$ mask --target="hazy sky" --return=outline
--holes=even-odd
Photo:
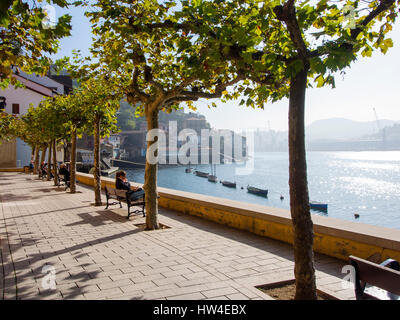
[[[336,88],[308,89],[306,99],[306,125],[316,120],[337,117],[361,121],[375,121],[373,110],[374,107],[380,119],[400,120],[400,23],[397,22],[390,35],[395,45],[384,55],[378,51],[374,52],[373,58],[359,58],[346,73],[343,77],[339,75],[336,79]],[[208,109],[205,101],[195,102],[199,112],[204,114],[213,127],[235,129],[235,130],[253,128],[267,128],[269,123],[270,128],[274,130],[287,130],[287,124],[288,100],[283,100],[274,104],[268,103],[263,110],[254,110],[250,108],[240,107],[233,101],[225,104],[215,99],[218,108]],[[80,49],[84,55],[89,55],[88,51],[91,41],[91,33],[89,20],[83,15],[84,10],[77,8],[67,10],[72,16],[72,36],[61,41],[59,53],[54,57],[70,56],[73,49]],[[58,9],[57,17],[67,11]]]

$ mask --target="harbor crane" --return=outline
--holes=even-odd
[[[375,117],[378,130],[378,133],[380,133],[382,137],[382,141],[383,143],[386,139],[385,128],[382,128],[381,125],[378,115],[375,108],[373,108],[373,110]]]
[[[381,127],[379,119],[375,108],[373,108],[373,110],[375,117],[378,130],[378,134],[381,130]]]

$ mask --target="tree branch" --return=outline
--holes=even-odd
[[[369,13],[361,23],[361,24],[364,28],[369,23],[381,13],[389,9],[396,1],[397,0],[382,0],[381,2],[374,10]],[[359,34],[361,31],[362,33],[362,29],[363,28],[359,27],[354,29],[351,32],[351,38],[355,40]]]
[[[173,92],[167,96],[164,102],[164,105],[172,104],[176,102],[191,101],[196,101],[201,98],[209,99],[220,98],[227,87],[231,86],[246,78],[243,73],[239,73],[237,77],[231,80],[224,83],[219,83],[216,87],[214,93],[205,92],[201,91],[193,91],[181,90],[177,93]]]
[[[154,86],[155,86],[159,93],[164,93],[164,89],[162,85],[156,81],[154,80],[151,67],[147,65],[144,68],[144,77],[145,81]]]
[[[132,62],[136,65],[132,81],[132,88],[135,93],[142,99],[147,99],[150,97],[139,90],[138,84],[137,80],[139,75],[139,66],[143,68],[144,81],[156,87],[156,88],[160,93],[164,93],[163,86],[159,83],[155,81],[153,77],[152,68],[148,65],[144,54],[140,48],[137,50],[134,49],[132,53]]]
[[[295,0],[289,0],[282,6],[276,6],[273,10],[276,15],[278,20],[285,23],[289,32],[290,37],[296,49],[301,57],[306,57],[307,53],[307,47],[305,43],[297,20],[295,8],[294,4]]]
[[[128,94],[129,102],[133,104],[134,104],[139,101],[144,103],[148,101],[150,98],[150,96],[140,90],[138,85],[139,69],[138,67],[135,67],[130,87],[130,93]]]
[[[352,30],[350,35],[351,39],[355,41],[358,36],[362,31],[363,27],[367,26],[370,22],[380,14],[389,9],[397,0],[382,0],[380,4],[365,17],[361,24],[362,27],[358,27]],[[307,57],[310,58],[315,57],[322,56],[328,53],[326,45],[320,47],[308,53]],[[353,44],[349,42],[344,43],[337,43],[335,48],[344,48],[350,51],[354,48]]]

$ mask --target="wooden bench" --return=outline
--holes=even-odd
[[[61,186],[63,185],[65,186],[65,190],[68,190],[66,189],[70,188],[70,181],[68,180],[66,180],[65,175],[59,174],[58,175],[58,180],[57,178],[58,184],[57,186]]]
[[[109,205],[114,205],[119,203],[121,209],[122,207],[121,201],[126,202],[128,207],[128,213],[127,220],[133,214],[143,214],[143,217],[145,217],[145,193],[143,189],[133,193],[134,197],[126,190],[121,190],[110,187],[105,187],[105,191],[107,200],[107,205],[105,209],[108,209]],[[132,212],[131,213],[129,208],[133,206],[142,206],[142,209],[138,209]],[[117,202],[108,202],[112,199],[119,201]]]
[[[41,168],[39,168],[39,178],[41,178],[43,180],[47,178],[47,172]]]
[[[355,292],[357,300],[374,299],[379,299],[378,297],[369,294],[365,292],[366,284],[385,290],[393,295],[387,297],[396,300],[396,297],[392,297],[395,295],[400,296],[400,271],[395,270],[386,266],[385,263],[381,264],[377,264],[354,256],[349,257],[351,265],[355,268]],[[392,266],[399,267],[398,261],[388,259],[390,260],[385,262],[387,266],[389,262]]]
[[[29,166],[24,166],[24,172],[27,173],[32,173],[33,172],[33,168],[32,168]]]
[[[47,172],[43,170],[40,170],[39,168],[39,178],[43,180],[45,180],[47,177]]]

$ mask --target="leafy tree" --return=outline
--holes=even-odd
[[[100,138],[108,135],[117,131],[116,122],[116,112],[119,107],[119,102],[121,98],[121,94],[116,90],[114,90],[115,86],[110,79],[106,79],[102,77],[92,77],[80,83],[80,87],[75,92],[73,100],[75,104],[75,113],[78,119],[80,113],[86,116],[80,120],[82,125],[80,129],[84,129],[87,133],[94,136],[94,178],[95,200],[95,205],[98,206],[102,205],[101,196],[100,158]]]
[[[54,185],[58,185],[56,170],[57,170],[56,147],[57,143],[66,138],[67,132],[63,125],[63,122],[66,116],[66,111],[63,104],[60,102],[61,96],[57,97],[50,97],[45,99],[36,107],[31,106],[28,110],[28,112],[21,117],[23,124],[19,130],[18,135],[21,139],[35,146],[35,164],[34,173],[36,173],[39,163],[39,151],[49,144],[53,155]],[[51,166],[50,160],[48,166],[50,171]],[[49,160],[51,152],[49,148]],[[44,156],[42,152],[42,160],[44,160]],[[48,180],[50,179],[50,175],[48,175]]]
[[[20,117],[21,123],[16,134],[20,138],[27,143],[32,146],[33,151],[34,166],[33,173],[36,174],[38,173],[39,161],[39,152],[43,145],[45,141],[44,134],[44,130],[41,126],[41,123],[38,121],[39,117],[39,112],[33,107],[29,108],[27,113]]]
[[[84,105],[86,102],[81,100],[81,96],[74,93],[67,95],[60,95],[50,99],[42,103],[41,109],[35,110],[43,119],[37,119],[42,125],[47,134],[44,139],[51,141],[49,151],[49,164],[50,162],[50,148],[53,155],[54,163],[57,163],[55,155],[54,141],[60,142],[63,141],[71,142],[70,166],[71,170],[70,183],[70,193],[76,193],[76,138],[81,135],[88,121],[88,117],[84,110]]]
[[[47,72],[50,66],[51,60],[46,54],[53,54],[57,52],[58,48],[58,40],[70,34],[71,25],[70,27],[71,16],[67,15],[62,15],[54,25],[46,25],[46,21],[47,17],[43,9],[36,4],[44,1],[42,0],[30,2],[21,0],[6,0],[1,2],[0,11],[0,87],[5,88],[10,84],[17,85],[17,80],[11,75],[13,74],[12,67],[16,66],[25,72],[43,75]],[[67,0],[48,0],[44,2],[51,4],[55,4],[61,7],[67,7]]]
[[[62,96],[57,96],[59,97],[49,98],[43,101],[40,106],[35,109],[39,113],[40,121],[44,135],[46,140],[50,139],[52,142],[53,164],[54,185],[58,185],[58,182],[56,148],[60,142],[68,137],[68,134],[66,129],[63,125],[67,114],[65,106],[62,102]],[[50,169],[50,162],[47,167]]]
[[[179,108],[179,102],[186,102],[191,106],[191,102],[202,98],[211,99],[220,97],[226,88],[237,83],[244,78],[242,73],[237,71],[235,67],[220,59],[216,52],[201,43],[197,43],[193,37],[187,34],[185,30],[174,32],[166,28],[157,30],[157,32],[146,26],[150,23],[177,23],[177,16],[172,8],[177,4],[173,1],[164,1],[161,5],[155,0],[136,1],[124,0],[98,0],[93,4],[97,10],[87,13],[93,25],[93,33],[96,37],[91,51],[94,58],[98,61],[97,68],[108,67],[119,81],[116,82],[126,96],[129,103],[134,106],[138,105],[135,112],[139,115],[145,115],[148,130],[158,129],[158,115],[160,111],[169,111]],[[149,150],[155,149],[153,144],[158,143],[156,139],[147,143],[147,155],[144,187],[146,195],[146,229],[159,229],[157,217],[157,163],[147,161],[150,157]],[[153,156],[158,157],[157,150]]]
[[[313,225],[310,213],[304,135],[304,114],[306,89],[315,85],[319,87],[330,85],[334,87],[334,75],[350,66],[360,55],[369,57],[376,48],[385,54],[393,42],[387,36],[393,25],[398,14],[398,0],[367,1],[296,1],[292,0],[263,2],[255,0],[221,2],[223,1],[197,1],[182,1],[182,10],[180,23],[159,23],[154,21],[147,24],[147,29],[169,28],[176,30],[188,30],[198,37],[197,41],[207,41],[209,46],[218,49],[222,59],[226,59],[246,70],[245,77],[249,82],[243,81],[234,94],[225,94],[226,99],[237,98],[239,92],[245,95],[240,104],[263,108],[267,100],[275,101],[285,97],[289,97],[289,177],[291,213],[293,225],[296,286],[296,299],[316,299],[315,275],[313,261]]]
[[[2,141],[6,141],[11,139],[15,137],[18,126],[18,119],[15,115],[11,115],[4,112],[0,112],[0,143],[1,145]]]
[[[84,132],[90,135],[94,136],[94,179],[95,205],[98,206],[102,205],[101,196],[100,153],[100,138],[118,132],[117,121],[117,112],[121,100],[123,96],[120,88],[117,82],[121,81],[120,77],[113,74],[107,66],[96,63],[90,58],[82,58],[79,51],[75,51],[72,59],[65,57],[56,61],[56,69],[64,69],[77,82],[78,86],[66,103],[69,115],[66,127],[76,140],[75,134],[81,135]],[[80,0],[74,4],[81,5]]]
[[[64,126],[67,130],[70,137],[71,145],[70,172],[70,192],[75,194],[76,190],[76,141],[77,137],[81,137],[86,125],[89,121],[88,116],[84,111],[86,101],[85,100],[81,92],[77,91],[67,96],[62,97],[60,102],[64,105],[66,112],[66,117],[64,120]]]

